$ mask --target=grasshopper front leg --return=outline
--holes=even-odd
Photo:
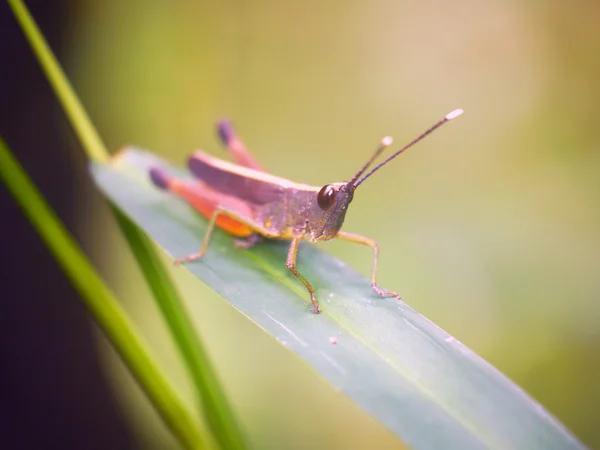
[[[374,252],[371,280],[371,284],[374,291],[381,297],[394,297],[399,300],[401,299],[400,295],[395,292],[385,290],[380,288],[376,283],[379,249],[377,242],[370,238],[361,235],[340,231],[335,237],[345,241],[368,246],[372,248]]]

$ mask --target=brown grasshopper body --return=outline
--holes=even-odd
[[[320,187],[297,183],[264,172],[237,136],[228,122],[220,122],[218,126],[219,135],[235,159],[236,163],[228,162],[199,151],[192,154],[188,161],[188,167],[197,180],[189,182],[176,179],[157,166],[150,170],[150,176],[155,185],[179,195],[210,220],[200,252],[175,260],[176,264],[193,261],[203,257],[215,225],[236,237],[236,245],[247,248],[253,246],[263,238],[290,241],[286,265],[295,276],[300,279],[310,293],[313,312],[320,313],[313,286],[297,271],[296,262],[299,243],[304,239],[315,243],[336,238],[368,246],[373,249],[374,255],[371,282],[374,291],[381,297],[393,296],[400,299],[399,294],[379,288],[376,283],[378,248],[376,241],[366,237],[341,231],[346,212],[357,187],[382,166],[446,122],[461,114],[463,110],[455,110],[409,144],[396,152],[359,180],[362,174],[391,142],[391,138],[384,138],[374,155],[350,181],[333,183]]]

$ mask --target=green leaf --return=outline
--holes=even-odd
[[[369,281],[340,261],[309,244],[302,245],[299,251],[299,269],[314,285],[324,313],[318,315],[312,314],[306,289],[288,271],[284,263],[287,250],[286,242],[268,242],[249,249],[235,249],[230,236],[218,229],[214,234],[204,259],[185,267],[250,319],[309,364],[323,377],[396,434],[402,441],[415,448],[475,448],[574,449],[584,447],[561,424],[512,382],[458,341],[405,304],[392,299],[381,299],[372,292]],[[187,173],[172,167],[152,154],[130,149],[124,151],[108,165],[94,164],[91,171],[103,192],[170,255],[177,258],[199,250],[207,221],[181,200],[152,186],[147,175],[149,165],[160,164],[179,177],[190,177]]]

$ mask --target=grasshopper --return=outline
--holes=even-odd
[[[349,181],[331,183],[323,186],[315,186],[297,183],[267,173],[253,157],[227,120],[220,121],[217,125],[218,136],[235,159],[235,163],[228,162],[198,150],[189,157],[188,164],[189,170],[197,179],[193,181],[178,180],[159,167],[152,167],[149,172],[152,182],[158,187],[176,194],[210,220],[200,250],[196,253],[177,259],[175,265],[200,259],[205,255],[215,225],[234,236],[234,245],[248,249],[264,239],[289,240],[290,244],[285,265],[304,285],[309,292],[314,313],[320,312],[313,285],[298,271],[296,263],[299,245],[302,239],[317,243],[335,238],[373,248],[373,259],[370,285],[379,296],[401,298],[397,293],[380,288],[376,283],[379,247],[376,241],[371,238],[341,230],[347,210],[357,188],[367,179],[390,161],[447,122],[461,115],[463,111],[459,109],[448,114],[430,128],[363,175],[392,141],[390,137],[383,138],[373,155]]]

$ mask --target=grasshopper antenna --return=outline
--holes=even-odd
[[[356,183],[355,181],[368,167],[373,161],[384,149],[380,147],[375,154],[353,179],[355,189],[374,173],[400,154],[420,141],[447,122],[458,117],[463,113],[463,109],[457,109],[447,114],[442,120],[441,120],[420,135],[408,144],[397,151],[392,155],[375,167]]]
[[[358,179],[367,169],[382,152],[386,148],[390,145],[393,141],[392,137],[387,136],[382,139],[377,149],[368,161],[364,165],[348,183],[348,185],[355,186],[355,183]]]

